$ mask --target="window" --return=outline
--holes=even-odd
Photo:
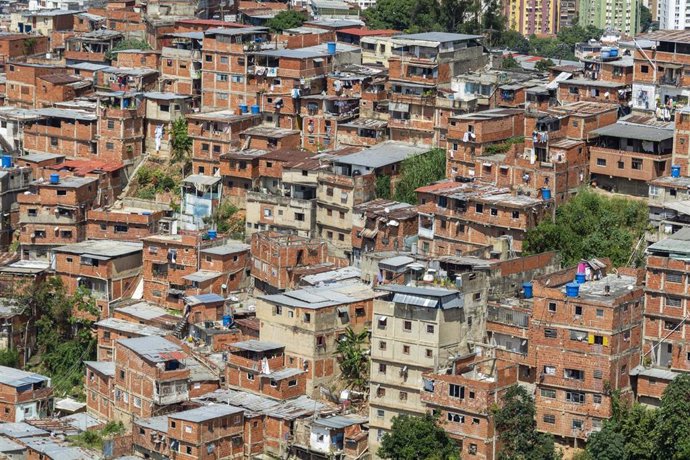
[[[596,316],[600,318],[603,318],[604,316],[604,310],[602,309],[596,309]]]
[[[114,120],[108,120],[107,123],[107,128],[110,129],[114,129],[115,125]]]
[[[209,54],[205,55],[205,61],[208,62],[212,62],[213,60],[213,56]]]
[[[254,374],[250,373],[247,373],[247,380],[250,381],[254,381],[255,377]]]
[[[574,312],[575,316],[582,316],[583,311],[583,307],[581,306],[575,306],[574,308]]]
[[[282,313],[282,306],[278,305],[276,305],[274,310],[276,315],[281,315]]]
[[[410,321],[404,321],[403,326],[404,331],[408,331],[408,332],[412,330],[412,322]]]
[[[378,371],[381,374],[386,374],[387,367],[386,364],[380,363],[379,362]]]
[[[406,402],[408,393],[404,391],[400,391],[399,394],[399,399]]]
[[[573,420],[572,423],[572,429],[577,430],[578,430],[582,429],[583,423],[583,421],[581,420]]]
[[[595,369],[593,372],[593,377],[596,379],[602,379],[602,377],[603,375],[601,370],[599,369]]]
[[[588,333],[585,331],[574,330],[570,330],[569,332],[570,340],[577,341],[587,341],[588,337]]]
[[[429,358],[433,358],[433,350],[431,349],[426,349],[426,357]]]
[[[678,327],[680,323],[673,321],[666,320],[665,322],[664,320],[664,329],[669,330],[674,330]]]
[[[682,302],[681,298],[677,297],[675,297],[667,296],[666,298],[665,305],[671,307],[680,307]]]
[[[566,391],[566,401],[569,402],[577,404],[583,404],[585,401],[585,393],[576,391]]]
[[[512,211],[512,218],[515,219],[519,219],[520,215],[520,212],[518,211]]]
[[[549,375],[555,375],[556,373],[556,368],[553,366],[544,366],[544,374]]]
[[[465,388],[466,387],[455,384],[450,384],[449,387],[449,396],[452,397],[457,398],[464,399],[465,395]]]
[[[127,233],[128,229],[128,225],[116,224],[114,226],[114,232],[117,233]]]
[[[619,160],[617,163],[618,170],[619,169],[624,169],[625,165],[623,160]]]
[[[546,398],[555,399],[556,397],[556,391],[554,390],[542,388],[541,391],[541,396]]]
[[[36,217],[37,215],[37,209],[28,209],[28,211],[27,212],[29,217]]]
[[[361,307],[357,307],[356,309],[355,307],[355,316],[358,317],[364,317],[366,314],[365,309]]]
[[[136,408],[141,408],[141,398],[137,397],[134,397],[133,399],[133,403]]]
[[[403,353],[406,354],[410,354],[410,346],[408,345],[403,345]]]
[[[596,166],[606,166],[606,159],[602,158],[597,158],[596,164],[598,165]]]
[[[601,404],[602,402],[602,395],[598,394],[594,394],[593,397],[593,403],[597,404]]]
[[[434,332],[434,325],[427,325],[426,328],[427,333],[433,334]]]
[[[384,341],[380,341],[379,344],[379,349],[382,350],[386,350],[387,343]]]
[[[449,422],[462,423],[464,423],[464,417],[463,415],[451,412],[447,412],[447,418]]]
[[[303,321],[306,323],[310,323],[311,318],[311,314],[309,313],[304,313],[303,316]]]
[[[472,425],[476,425],[480,424],[480,419],[478,418],[473,418],[472,421]]]
[[[544,337],[547,338],[557,338],[557,330],[552,328],[545,328],[544,331]]]
[[[632,161],[631,168],[635,170],[641,170],[642,168],[643,163],[643,159],[635,158],[633,158]]]
[[[648,73],[649,71],[649,67],[646,65],[641,65],[640,68],[641,73]]]
[[[571,369],[566,369],[568,368],[564,369],[564,377],[567,379],[571,379],[583,381],[584,379],[584,372],[583,370]]]
[[[682,282],[682,274],[674,272],[670,272],[672,273],[666,273],[666,280],[667,282],[680,283]]]
[[[549,302],[548,307],[548,311],[551,312],[556,312],[556,303],[554,302]]]
[[[468,453],[472,455],[476,455],[477,451],[477,444],[472,443],[469,445],[468,452]]]
[[[475,212],[478,213],[483,213],[483,204],[476,204],[475,207]]]
[[[65,190],[57,190],[56,193],[57,196],[65,196],[67,195],[67,191]]]
[[[549,424],[555,424],[555,415],[549,414],[544,414],[543,418],[543,422]]]
[[[490,208],[490,215],[492,216],[496,216],[498,215],[498,211],[497,208]]]
[[[220,56],[220,63],[223,64],[227,64],[228,62],[228,56]]]
[[[51,146],[56,147],[58,146],[58,139],[56,137],[52,137],[51,136],[50,141]]]

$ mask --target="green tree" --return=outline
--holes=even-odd
[[[555,63],[549,58],[545,59],[543,59],[539,61],[535,64],[535,70],[542,72],[548,72],[550,68],[555,66]]]
[[[645,32],[649,31],[649,30],[652,25],[652,15],[650,9],[643,5],[640,5],[640,22],[641,32]]]
[[[506,392],[502,399],[502,406],[493,411],[495,428],[499,433],[498,437],[502,447],[497,458],[501,460],[552,460],[560,458],[555,449],[553,439],[548,435],[538,432],[536,428],[536,411],[534,401],[532,397],[525,388],[519,385],[512,385]]]
[[[439,22],[441,19],[441,5],[435,0],[380,0],[372,7],[366,9],[362,14],[367,26],[373,29],[392,29],[410,32],[424,32],[434,30],[443,30],[443,25]],[[443,2],[453,2],[457,0],[443,0]]]
[[[5,349],[0,351],[0,366],[13,367],[18,367],[19,363],[19,352],[15,349]]]
[[[175,163],[182,163],[182,173],[184,177],[187,171],[191,166],[191,156],[193,141],[188,132],[188,124],[185,118],[179,118],[172,123],[171,138],[171,161]]]
[[[512,54],[507,54],[509,55],[504,57],[501,63],[501,67],[504,69],[515,69],[520,68],[520,65],[518,61],[514,58]]]
[[[657,416],[653,434],[655,441],[655,454],[658,459],[678,460],[690,458],[690,411],[690,375],[680,374],[673,379],[666,388],[663,394]]]
[[[304,15],[295,10],[286,10],[278,13],[274,17],[267,21],[266,26],[270,28],[274,32],[281,33],[285,30],[302,26],[305,21]]]
[[[244,239],[245,220],[239,217],[238,211],[239,211],[237,207],[228,202],[221,202],[213,211],[212,215],[204,218],[205,223],[215,225],[217,232],[224,234],[229,234],[231,238],[242,240]]]
[[[609,257],[615,266],[622,266],[628,264],[634,251],[639,251],[638,243],[648,227],[648,209],[645,202],[614,197],[612,198],[584,189],[566,203],[558,206],[555,222],[546,219],[527,232],[524,249],[527,254],[556,250],[560,252],[565,266],[573,265],[583,258],[600,257]]]
[[[530,42],[523,35],[516,31],[512,30],[507,30],[502,33],[498,42],[493,46],[504,48],[520,54],[529,54],[531,49]]]
[[[92,297],[85,289],[80,288],[72,295],[68,295],[60,277],[52,277],[29,290],[24,290],[16,299],[18,304],[23,305],[31,311],[33,318],[38,318],[35,323],[37,329],[36,354],[40,361],[31,363],[36,371],[49,375],[52,379],[54,390],[59,394],[67,394],[77,397],[83,397],[81,386],[83,382],[83,361],[95,358],[96,342],[91,330],[94,318],[98,317],[99,312]]]
[[[381,175],[376,177],[375,192],[376,198],[387,199],[391,199],[391,181],[390,176],[385,175]]]
[[[105,53],[106,60],[112,60],[116,54],[115,53],[116,51],[129,50],[150,50],[151,48],[147,41],[134,38],[128,38],[117,43],[112,49]]]
[[[405,159],[402,163],[401,168],[401,178],[395,188],[395,200],[412,204],[417,204],[416,189],[444,178],[446,173],[446,152],[442,149],[433,149],[428,152]]]
[[[383,436],[380,447],[377,453],[380,458],[400,460],[419,460],[424,459],[445,460],[460,459],[457,445],[437,423],[436,419],[430,414],[422,416],[397,416],[393,418],[391,431]]]
[[[369,356],[368,349],[369,335],[367,330],[358,333],[354,332],[351,328],[347,328],[344,336],[338,341],[335,353],[336,354],[343,379],[347,382],[347,386],[360,391],[365,389],[368,385],[369,365]]]

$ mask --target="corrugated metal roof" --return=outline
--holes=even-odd
[[[182,278],[189,281],[198,282],[202,282],[210,280],[217,278],[223,274],[217,271],[200,270],[198,271],[182,277]]]
[[[589,134],[601,136],[609,136],[619,138],[626,138],[647,141],[658,142],[673,139],[674,132],[673,129],[667,129],[622,123],[617,123],[593,130]]]
[[[237,407],[230,405],[208,405],[181,412],[169,414],[169,418],[197,423],[212,420],[214,419],[244,412],[244,411],[241,407]]]
[[[340,157],[333,159],[335,163],[347,164],[372,168],[377,168],[392,164],[398,163],[410,157],[430,151],[430,147],[421,147],[410,144],[392,141],[386,141],[368,149],[365,149],[360,152]]]
[[[226,299],[217,294],[213,293],[207,294],[202,294],[194,296],[185,297],[185,302],[189,305],[195,305],[200,304],[220,302],[224,302]]]
[[[188,357],[179,346],[159,336],[150,336],[146,337],[125,339],[118,339],[118,343],[132,350],[143,358],[152,362],[163,362],[171,360],[181,360]]]
[[[55,252],[66,253],[89,256],[90,255],[113,258],[135,253],[143,251],[143,243],[129,242],[110,240],[86,240],[81,242],[55,248],[54,249]]]
[[[250,245],[237,241],[232,241],[230,242],[226,242],[222,245],[213,247],[206,248],[201,250],[201,253],[217,255],[227,255],[247,251],[250,249]]]
[[[0,366],[0,383],[14,387],[19,387],[36,383],[44,382],[48,382],[50,378],[39,374],[28,372],[10,367]]]
[[[276,418],[290,420],[308,416],[316,412],[322,413],[328,411],[330,407],[322,402],[316,401],[304,395],[291,400],[279,401],[274,400],[247,392],[227,389],[229,390],[217,390],[194,400],[203,404],[216,403],[228,404],[243,408],[251,414],[264,414]]]
[[[344,415],[338,415],[336,416],[316,419],[313,423],[327,428],[334,429],[342,429],[354,425],[366,423],[369,419],[360,417]]]
[[[85,365],[104,375],[109,376],[114,376],[115,372],[115,363],[111,361],[84,361]]]
[[[444,32],[427,32],[425,33],[407,34],[397,35],[392,38],[399,40],[415,40],[437,42],[442,43],[458,41],[466,41],[484,38],[480,35],[459,34]]]
[[[155,335],[160,336],[164,336],[170,333],[157,327],[144,324],[135,323],[117,318],[107,318],[97,322],[94,324],[100,328],[107,328],[132,334],[137,334],[141,336],[151,336]]]
[[[280,349],[285,348],[285,346],[281,344],[273,342],[268,341],[254,340],[246,340],[248,341],[236,342],[229,345],[231,348],[235,348],[246,351],[261,352]]]

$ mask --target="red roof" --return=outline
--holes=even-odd
[[[176,21],[176,24],[202,25],[217,27],[238,28],[247,27],[247,25],[242,24],[234,22],[230,22],[214,19],[183,19]]]
[[[391,36],[400,32],[392,29],[376,29],[372,30],[365,27],[358,28],[356,27],[352,27],[350,28],[344,28],[337,31],[337,33],[343,33],[357,36],[361,37],[366,36]]]

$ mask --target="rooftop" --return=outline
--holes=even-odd
[[[416,206],[405,203],[380,198],[357,205],[353,209],[354,214],[361,214],[368,217],[376,217],[386,219],[386,221],[394,222],[397,219],[403,220],[417,217],[417,210]]]
[[[260,298],[269,303],[282,305],[284,306],[310,309],[314,310],[359,302],[363,300],[372,299],[383,295],[374,291],[367,285],[362,283],[349,283],[347,284],[337,284],[321,288],[308,288],[290,291],[280,294],[262,296]]]
[[[420,307],[433,308],[439,308],[444,310],[463,307],[464,301],[460,291],[437,288],[417,287],[390,284],[377,287],[377,290],[389,292],[393,294],[392,302]]]
[[[590,135],[597,136],[604,136],[633,139],[654,142],[660,142],[673,139],[674,133],[673,128],[669,129],[617,122],[617,123],[606,126],[590,131]]]
[[[230,347],[245,351],[257,352],[258,353],[274,350],[277,350],[285,348],[285,345],[273,342],[268,341],[252,340],[246,340],[248,341],[237,342],[230,344]]]
[[[262,51],[256,54],[278,58],[305,59],[330,56],[327,44],[326,43],[308,47],[292,49],[283,49]],[[336,53],[349,52],[357,52],[362,51],[360,47],[341,43],[337,43],[336,49]]]
[[[347,266],[334,270],[303,276],[300,281],[304,284],[318,287],[325,285],[336,283],[347,280],[360,279],[361,277],[361,270],[355,267]]]
[[[16,387],[21,387],[27,385],[33,385],[34,383],[47,382],[51,379],[47,377],[39,374],[28,372],[10,367],[0,366],[0,384]]]
[[[144,418],[135,419],[134,423],[137,425],[154,430],[160,432],[167,432],[168,426],[168,421],[169,417],[167,415],[163,415],[144,419]]]
[[[96,121],[98,118],[96,114],[92,112],[81,110],[75,110],[51,108],[43,108],[39,109],[35,109],[35,113],[41,116],[68,119],[73,119],[81,121]]]
[[[508,207],[520,208],[536,206],[545,202],[542,200],[524,195],[513,195],[508,188],[503,188],[488,184],[476,182],[463,183],[450,180],[443,180],[430,185],[418,188],[415,192],[433,194],[463,201],[473,201],[500,205]],[[422,210],[426,205],[421,206]]]
[[[102,374],[107,376],[111,376],[111,377],[115,375],[115,363],[112,361],[84,361],[85,366],[89,367]]]
[[[217,278],[223,274],[217,271],[205,270],[200,270],[189,274],[182,277],[183,279],[194,282],[201,282],[208,281]]]
[[[35,427],[24,422],[10,423],[0,423],[0,435],[6,436],[13,439],[37,436],[46,436],[50,434],[46,431]]]
[[[116,308],[115,310],[144,320],[148,320],[165,316],[170,314],[164,309],[157,305],[143,301],[128,306]]]
[[[245,412],[242,408],[229,405],[222,405],[212,405],[204,406],[182,412],[172,413],[168,415],[169,418],[174,419],[192,422],[199,423],[227,416]]]
[[[636,287],[637,283],[637,277],[625,275],[608,274],[598,280],[588,281],[579,285],[579,294],[578,298],[582,299],[602,302],[607,303],[611,303],[617,298],[625,295]],[[608,285],[609,292],[606,291]],[[562,289],[565,291],[565,287]]]
[[[166,336],[169,332],[156,327],[143,324],[136,323],[115,318],[107,318],[94,323],[100,328],[106,328],[141,336]]]
[[[658,30],[653,32],[652,32],[636,37],[638,39],[647,40],[655,42],[668,42],[690,44],[690,30]]]
[[[200,294],[198,295],[185,297],[185,303],[189,305],[193,305],[213,303],[218,302],[225,302],[225,298],[224,298],[217,294],[210,293],[208,294]]]
[[[443,43],[461,41],[477,40],[483,38],[483,36],[479,35],[460,34],[443,32],[425,32],[427,33],[405,34],[397,35],[393,37],[395,41],[401,40],[408,41],[422,41]]]
[[[250,414],[264,414],[274,418],[288,420],[292,420],[312,415],[317,412],[320,413],[328,412],[329,406],[321,402],[316,401],[304,395],[294,399],[282,401],[278,401],[262,396],[247,392],[227,389],[228,390],[218,390],[204,395],[194,400],[203,404],[228,404],[234,406],[240,407]]]
[[[143,244],[139,243],[110,240],[86,240],[81,242],[54,248],[55,252],[89,256],[101,260],[106,260],[124,256],[142,251]]]
[[[690,227],[685,227],[670,236],[660,241],[653,244],[647,248],[647,253],[664,257],[667,256],[672,258],[686,261],[690,261]]]
[[[207,248],[201,250],[201,253],[207,254],[218,255],[227,255],[242,252],[248,251],[250,249],[250,245],[243,243],[240,241],[234,241],[230,240],[225,242],[221,245]]]
[[[159,336],[149,336],[145,337],[124,339],[120,339],[116,342],[136,353],[146,360],[154,362],[163,362],[171,360],[182,360],[187,356],[179,346]]]
[[[367,167],[373,169],[401,162],[410,157],[430,151],[430,147],[420,147],[410,144],[393,141],[387,141],[378,144],[368,149],[365,149],[359,152],[337,158],[333,161],[336,163]]]

